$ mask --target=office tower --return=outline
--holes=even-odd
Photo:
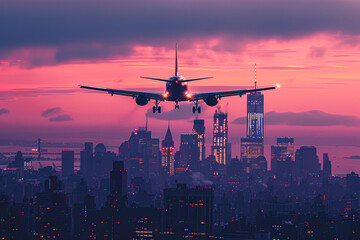
[[[110,193],[111,195],[115,195],[126,196],[127,190],[127,174],[125,170],[124,169],[124,162],[120,161],[114,161],[113,164],[113,169],[110,173]]]
[[[165,239],[183,239],[197,236],[196,239],[207,239],[208,234],[212,233],[213,223],[213,202],[214,194],[213,189],[197,187],[195,188],[187,188],[185,184],[178,184],[176,188],[170,188],[164,189],[165,227]]]
[[[67,150],[63,150],[62,153],[62,176],[66,177],[71,175],[74,174],[74,151]]]
[[[332,174],[332,168],[331,161],[329,159],[328,153],[324,153],[323,156],[323,176],[326,178],[330,178]]]
[[[162,142],[162,157],[161,164],[166,173],[171,176],[174,175],[174,156],[175,154],[174,143],[170,129],[169,125],[166,133],[165,138]]]
[[[277,167],[277,163],[279,162],[283,162],[287,160],[288,155],[287,151],[287,147],[281,146],[271,146],[271,170],[275,173],[277,173],[278,172]]]
[[[66,193],[62,191],[62,185],[56,176],[50,176],[50,179],[46,180],[44,185],[45,191],[37,194],[35,206],[35,214],[36,218],[35,223],[35,235],[34,233],[36,239],[70,239],[71,225],[71,220],[70,209],[67,203],[67,198]]]
[[[352,172],[349,174],[347,174],[346,179],[346,189],[347,193],[349,193],[353,194],[359,192],[360,181],[359,174],[354,173],[356,172]]]
[[[96,239],[96,230],[95,232],[96,226],[96,209],[95,200],[93,196],[88,195],[84,197],[84,201],[81,203],[74,204],[73,211],[73,226],[74,237],[73,239],[85,240],[86,239]]]
[[[161,209],[155,208],[144,208],[135,207],[131,208],[128,208],[128,213],[129,217],[128,218],[130,237],[129,239],[138,239],[147,240],[162,239],[161,236],[161,219],[162,213]]]
[[[85,142],[85,147],[84,151],[81,151],[80,156],[80,171],[85,175],[90,175],[92,174],[93,166],[93,143],[89,142]]]
[[[150,159],[149,166],[149,176],[151,177],[155,177],[160,175],[161,165],[161,158],[162,158],[160,150],[160,140],[156,138],[152,138],[151,141],[151,153],[152,155]]]
[[[259,92],[253,92],[247,95],[247,138],[254,138],[263,139],[264,137],[264,95]],[[256,84],[255,87],[256,89]]]
[[[113,164],[114,161],[118,160],[118,158],[114,152],[108,151],[106,149],[105,145],[101,143],[100,143],[96,145],[95,149],[94,158],[93,163],[94,161],[94,169],[96,169],[97,170],[93,173],[98,176],[107,176],[110,171],[111,171]]]
[[[224,113],[219,110],[219,113],[216,109],[213,119],[214,119],[213,132],[213,140],[212,151],[212,155],[214,155],[218,163],[226,165],[226,163],[227,149],[226,149],[228,141],[228,124],[227,113]]]
[[[257,138],[241,138],[241,159],[246,159],[244,158],[250,159],[254,159],[265,154],[264,153],[263,139]]]
[[[14,161],[10,162],[7,167],[7,169],[15,170],[19,172],[19,176],[17,177],[21,178],[23,176],[24,168],[24,158],[21,151],[18,151],[15,156],[15,157]]]
[[[310,174],[319,173],[321,168],[317,154],[317,151],[315,147],[311,146],[303,146],[296,150],[295,158],[295,162],[297,169],[297,173],[301,176],[308,174]]]
[[[196,119],[194,121],[192,133],[197,135],[198,139],[199,155],[200,156],[199,160],[202,161],[205,159],[205,131],[204,120]]]
[[[286,149],[286,157],[291,157],[292,161],[294,158],[294,138],[284,137],[282,138],[277,138],[277,146],[281,147],[285,147]]]
[[[180,153],[180,160],[179,165],[182,167],[188,168],[189,171],[195,172],[199,171],[200,167],[199,154],[198,142],[198,138],[197,135],[193,134],[181,134]]]
[[[127,199],[127,173],[124,169],[124,163],[120,161],[114,161],[113,164],[113,169],[110,173],[110,193],[107,197],[105,209],[105,215],[107,219],[105,219],[106,224],[105,225],[106,230],[110,235],[110,239],[130,239],[126,236],[128,235],[127,228],[127,217],[126,213]]]
[[[139,128],[132,132],[129,141],[130,156],[129,173],[131,177],[138,176],[148,178],[149,174],[149,163],[152,157],[152,148],[151,131],[148,131],[144,128]]]

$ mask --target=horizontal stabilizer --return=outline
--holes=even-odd
[[[210,79],[214,77],[205,77],[203,78],[190,79],[182,80],[182,82],[188,82],[201,80]]]
[[[149,77],[145,77],[141,76],[140,78],[148,79],[153,80],[167,82],[171,82],[171,80],[165,79],[153,78]]]

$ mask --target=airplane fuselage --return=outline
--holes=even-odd
[[[188,101],[191,97],[188,91],[188,88],[187,83],[184,83],[180,81],[184,79],[183,78],[182,76],[173,76],[170,78],[171,82],[166,82],[166,91],[164,95],[164,97],[166,100],[167,101],[176,101],[174,102]]]

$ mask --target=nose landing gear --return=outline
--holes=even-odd
[[[161,113],[161,107],[159,105],[159,101],[157,100],[156,99],[155,106],[153,106],[153,113],[157,113],[155,112]]]
[[[193,106],[193,113],[195,114],[197,111],[200,115],[201,111],[201,107],[199,106],[198,105],[198,101],[195,101],[195,106]]]

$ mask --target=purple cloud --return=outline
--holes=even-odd
[[[324,47],[311,47],[310,49],[309,56],[312,58],[320,58],[324,56],[326,51],[326,48]]]
[[[4,0],[1,5],[7,10],[2,13],[0,46],[0,59],[8,59],[14,50],[27,49],[34,47],[43,47],[54,50],[53,55],[43,57],[48,59],[34,58],[31,66],[60,63],[75,59],[90,59],[107,58],[118,55],[126,55],[132,52],[134,45],[166,46],[172,48],[175,41],[193,39],[215,36],[228,36],[230,44],[221,43],[213,48],[214,51],[228,51],[240,46],[242,42],[251,41],[255,38],[260,39],[276,38],[285,40],[320,33],[339,33],[350,37],[346,40],[351,44],[358,41],[352,37],[360,34],[358,9],[360,8],[360,2],[348,0],[341,1],[331,0],[295,0],[291,1],[275,0],[271,1],[265,0],[254,1],[250,0],[226,0],[222,1],[210,0],[201,0],[195,1],[189,0],[177,1],[157,0],[149,1],[145,0],[133,1],[108,1],[100,4],[96,1],[81,0],[73,1],[67,0],[61,1],[61,5],[53,1],[39,0],[34,3],[24,0],[15,1]],[[174,9],[181,13],[181,17],[174,17]],[[183,43],[182,48],[192,47],[192,45]]]
[[[360,159],[360,156],[351,156],[349,157],[343,157],[346,159]]]
[[[62,108],[60,107],[53,107],[55,108],[51,108],[43,111],[41,115],[43,117],[50,117],[56,115],[57,115],[64,112]]]
[[[57,115],[59,116],[49,118],[49,121],[52,122],[60,122],[69,121],[73,120],[70,115],[66,114],[62,114],[64,115]]]
[[[334,114],[328,113],[318,110],[311,110],[313,111],[299,112],[282,112],[282,113],[274,111],[266,113],[265,116],[265,124],[270,125],[280,125],[303,126],[360,126],[360,118],[356,117],[357,116]],[[238,124],[246,124],[246,117],[241,117],[236,119],[231,123]]]
[[[0,111],[0,115],[6,114],[10,112],[9,110],[5,108],[1,108]]]

